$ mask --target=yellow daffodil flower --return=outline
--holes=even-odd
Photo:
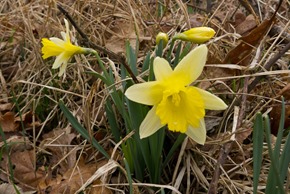
[[[223,110],[227,108],[227,105],[218,97],[204,90],[190,85],[194,81],[199,77],[204,67],[206,61],[208,49],[205,45],[201,45],[193,50],[181,60],[173,71],[166,59],[156,57],[153,65],[156,81],[148,81],[150,82],[136,84],[128,88],[125,94],[128,99],[143,104],[152,106],[154,107],[150,110],[141,124],[139,132],[140,138],[144,138],[154,134],[157,130],[166,125],[168,125],[169,130],[177,132],[185,133],[196,142],[200,144],[204,144],[206,139],[206,131],[204,119],[205,113],[205,109],[216,110]]]
[[[162,39],[165,47],[166,44],[167,46],[168,40],[169,38],[167,34],[162,32],[159,32],[157,36],[156,37],[156,44],[157,46]]]
[[[215,34],[215,32],[212,28],[206,27],[195,27],[197,28],[192,28],[182,33],[179,33],[174,36],[173,39],[179,39],[184,41],[188,41],[199,44],[203,43],[207,41],[212,38]]]
[[[62,35],[63,40],[55,37],[48,38],[50,39],[44,38],[42,40],[42,45],[43,43],[42,52],[43,56],[41,57],[44,59],[54,56],[56,56],[56,58],[53,64],[52,69],[55,69],[60,68],[60,70],[58,76],[62,76],[65,71],[69,59],[75,54],[82,54],[87,53],[91,51],[91,49],[85,48],[78,46],[72,44],[70,40],[70,34],[68,21],[64,18],[66,28],[66,32],[61,32],[61,37]]]

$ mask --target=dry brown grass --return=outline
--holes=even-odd
[[[79,0],[75,1],[69,0],[56,1],[52,0],[19,0],[13,1],[1,0],[0,11],[0,76],[1,80],[0,95],[0,104],[17,101],[12,110],[17,114],[34,111],[33,118],[42,122],[38,127],[32,126],[35,134],[29,131],[25,135],[31,139],[25,142],[33,147],[33,156],[38,159],[34,164],[47,166],[56,165],[55,169],[60,168],[48,158],[56,151],[43,146],[44,135],[50,133],[56,129],[62,129],[66,131],[73,131],[58,106],[58,102],[61,98],[70,110],[89,132],[93,135],[96,128],[104,129],[95,136],[106,150],[113,150],[117,142],[113,142],[104,112],[104,103],[108,95],[101,81],[91,75],[83,72],[88,71],[101,71],[95,61],[91,57],[77,56],[70,62],[65,77],[57,78],[57,72],[51,70],[52,59],[44,61],[41,57],[41,38],[45,37],[60,36],[60,31],[64,30],[63,20],[64,16],[57,8],[56,3],[60,4],[70,15],[92,42],[108,49],[120,55],[124,55],[124,43],[127,39],[134,47],[137,36],[140,42],[138,61],[139,68],[147,52],[153,49],[155,36],[160,31],[167,31],[170,35],[178,31],[182,31],[196,25],[209,25],[217,30],[216,36],[209,45],[210,52],[209,63],[214,64],[220,64],[226,56],[229,50],[237,46],[239,36],[234,25],[235,13],[239,11],[247,16],[249,12],[236,0],[227,0],[213,3],[212,14],[206,15],[206,4],[193,1],[194,13],[190,15],[186,9],[186,4],[180,0],[164,1],[167,8],[164,17],[158,17],[156,1],[111,0]],[[179,152],[164,170],[164,175],[160,187],[174,187],[182,193],[206,193],[213,178],[221,150],[227,142],[233,142],[229,153],[226,157],[217,184],[218,193],[251,193],[253,173],[252,160],[252,146],[251,135],[253,118],[258,111],[270,111],[274,103],[280,101],[279,92],[289,81],[289,51],[276,62],[267,74],[271,74],[272,70],[285,70],[277,74],[267,76],[267,80],[263,80],[249,93],[243,90],[241,79],[244,75],[249,75],[249,83],[255,78],[255,74],[280,50],[289,42],[289,2],[284,2],[277,16],[276,33],[263,38],[254,50],[248,64],[254,64],[254,68],[250,70],[233,70],[231,65],[226,68],[215,67],[207,67],[203,76],[201,86],[221,95],[231,107],[235,98],[243,95],[247,97],[243,103],[237,104],[234,113],[234,108],[224,114],[209,111],[208,123],[210,127],[206,145],[202,148],[186,138]],[[72,147],[67,150],[60,148],[63,157],[60,163],[69,160],[75,161],[71,168],[79,170],[79,165],[84,163],[92,165],[92,171],[102,166],[98,175],[89,174],[88,177],[95,178],[90,182],[99,189],[98,185],[102,184],[110,189],[101,192],[128,193],[128,188],[124,170],[124,165],[121,161],[122,153],[118,150],[115,155],[115,161],[106,162],[76,133],[73,137],[67,136],[61,138],[69,138],[65,141],[56,142],[58,135],[49,136],[56,145],[66,143]],[[271,15],[275,9],[275,1],[259,1],[257,16],[260,22]],[[269,163],[268,153],[265,147],[263,164],[260,179],[260,189],[265,187]],[[49,181],[53,184],[57,184],[56,178],[58,173],[64,173],[56,170],[51,174],[46,174],[46,186],[32,186],[33,190],[49,189]],[[155,193],[150,186],[139,183],[135,185],[136,193]],[[75,29],[71,28],[77,44],[87,46]],[[75,159],[65,155],[70,151],[76,154]],[[32,188],[24,183],[17,183],[22,188]],[[104,61],[108,64],[105,53],[101,53]],[[221,77],[229,77],[226,79],[215,79]],[[241,111],[245,114],[239,116]],[[20,136],[20,132],[15,133]]]

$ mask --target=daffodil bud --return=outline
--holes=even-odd
[[[169,38],[167,34],[162,32],[159,32],[157,36],[156,37],[156,44],[157,46],[162,39],[163,41],[163,46],[167,45],[168,41]]]
[[[211,28],[207,27],[195,27],[197,28],[192,28],[182,33],[179,33],[174,36],[173,39],[177,39],[185,41],[189,41],[194,43],[201,44],[207,41],[215,35],[215,31]]]

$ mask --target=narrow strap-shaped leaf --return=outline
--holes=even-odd
[[[142,70],[141,71],[143,72],[149,69],[150,61],[150,57],[151,53],[149,52],[148,52],[143,63]]]
[[[266,187],[266,194],[276,194],[274,193],[284,194],[283,186],[282,181],[279,175],[278,168],[279,162],[279,158],[276,158],[275,155],[274,151],[272,148],[271,140],[270,125],[270,121],[268,116],[266,116],[264,121],[265,125],[266,136],[268,148],[269,155],[271,160],[271,163],[269,171],[268,176]]]
[[[126,41],[126,53],[128,65],[129,65],[131,69],[135,76],[136,75],[138,74],[137,67],[137,58],[136,54],[129,41]]]
[[[120,140],[120,133],[118,124],[116,120],[116,115],[114,113],[112,105],[108,99],[106,102],[105,109],[108,120],[110,126],[110,130],[111,130],[113,135],[116,142],[119,142]]]
[[[181,45],[182,45],[180,41],[179,43],[175,53],[175,57],[173,65],[173,68],[175,68],[179,62],[180,60]]]
[[[274,153],[274,157],[277,158],[279,158],[280,154],[280,152],[282,141],[283,133],[285,118],[285,104],[283,96],[282,98],[281,115],[279,125],[277,137],[275,145]]]
[[[186,136],[184,133],[180,133],[173,145],[167,155],[163,163],[162,168],[163,169],[165,168],[168,162],[169,162],[177,148],[181,145]]]
[[[154,134],[149,138],[150,151],[150,155],[155,157],[151,157],[151,160],[152,162],[150,167],[153,169],[150,171],[155,173],[151,174],[150,175],[152,179],[152,183],[159,183],[161,178],[160,176],[163,169],[161,168],[162,154],[163,147],[164,143],[165,131],[165,127],[163,127],[160,129]]]
[[[109,83],[108,80],[102,75],[96,72],[84,72],[92,75],[93,75],[97,78],[101,79],[106,85],[110,85],[110,81]]]
[[[59,101],[59,105],[64,114],[73,127],[74,128],[86,139],[93,144],[93,146],[97,149],[108,159],[110,159],[110,156],[108,154],[98,142],[92,136],[91,138],[87,130],[83,128],[83,127],[76,119],[72,114],[67,108],[64,104],[63,101]]]
[[[288,169],[290,161],[290,133],[289,133],[286,140],[283,151],[282,152],[280,159],[279,165],[280,169],[279,167],[279,173],[282,180],[284,180],[288,172]],[[290,176],[289,173],[288,176]]]
[[[264,132],[263,127],[263,120],[262,115],[261,113],[257,113],[256,118],[254,123],[253,136],[253,171],[254,175],[253,178],[254,194],[258,193],[257,192],[258,185],[259,181],[261,167],[262,159],[263,141],[264,138],[263,137]]]
[[[181,59],[182,59],[190,52],[192,47],[192,43],[191,42],[187,42],[179,57]]]
[[[123,159],[125,166],[125,168],[127,173],[127,177],[129,185],[130,194],[133,194],[133,190],[132,179],[130,169],[128,163],[125,158]]]
[[[156,52],[156,56],[161,57],[162,57],[163,48],[164,48],[163,44],[165,44],[163,40],[160,40],[159,44],[157,45]]]
[[[175,39],[173,39],[169,42],[170,46],[169,51],[168,50],[167,57],[167,61],[169,61],[170,63],[171,59],[171,55],[174,47],[175,41]]]

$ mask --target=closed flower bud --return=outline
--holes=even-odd
[[[194,43],[201,44],[207,41],[212,38],[215,34],[215,32],[212,28],[206,27],[195,27],[197,28],[192,28],[182,33],[179,33],[174,36],[173,39],[177,39],[185,41],[189,41]]]
[[[156,37],[156,44],[157,46],[162,39],[163,41],[163,46],[167,45],[168,41],[169,38],[167,34],[162,32],[159,32],[157,36]]]

